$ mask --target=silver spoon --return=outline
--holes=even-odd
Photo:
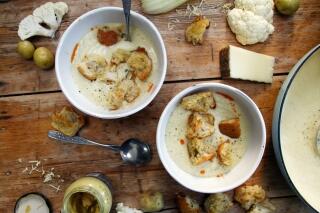
[[[130,34],[130,16],[131,4],[131,0],[122,0],[124,15],[125,15],[126,29],[126,41],[131,41]]]
[[[152,155],[151,150],[149,145],[137,139],[133,139],[133,138],[126,140],[121,146],[115,145],[102,144],[77,136],[67,136],[57,131],[52,131],[51,129],[48,133],[48,137],[62,142],[75,144],[86,145],[93,145],[105,147],[117,152],[120,152],[120,154],[124,162],[135,165],[140,165],[148,163],[151,159]]]

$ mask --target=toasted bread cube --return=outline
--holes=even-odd
[[[195,200],[191,198],[190,197],[183,194],[184,193],[179,193],[176,198],[178,207],[180,213],[200,213],[201,211],[199,203]]]
[[[240,121],[240,119],[238,118],[233,118],[235,119],[224,120],[219,123],[219,129],[221,133],[231,138],[239,138],[241,134]]]
[[[207,213],[225,213],[229,211],[229,210],[233,205],[233,204],[229,196],[223,193],[215,193],[217,194],[212,194],[206,199],[204,204],[206,212]]]
[[[211,109],[215,108],[216,104],[212,92],[200,92],[195,94],[187,96],[183,98],[181,103],[182,107],[186,109],[187,110],[199,112],[208,112],[209,109],[211,108]]]
[[[213,145],[209,142],[202,139],[195,138],[193,139],[188,141],[187,146],[190,159],[191,163],[194,165],[198,165],[206,161],[213,159],[213,158],[215,155],[215,151]]]
[[[213,115],[209,114],[201,114],[197,112],[193,112],[189,117],[188,121],[187,134],[187,138],[191,139],[196,138],[204,138],[210,136],[214,133],[214,119]]]
[[[194,44],[192,45],[202,44],[203,42],[203,40],[204,34],[207,28],[209,28],[210,24],[210,21],[206,18],[203,16],[199,16],[195,18],[195,19],[187,28],[185,32],[185,35],[187,42]]]
[[[117,110],[118,109],[122,106],[124,101],[126,101],[129,103],[133,102],[140,94],[140,89],[137,85],[133,80],[125,79],[114,86],[110,91],[108,96],[107,103],[109,107],[109,109],[113,110]]]
[[[232,165],[232,160],[233,162],[232,155],[232,146],[230,142],[223,142],[218,146],[217,153],[218,158],[221,164],[228,166]]]
[[[52,127],[66,135],[70,136],[74,136],[84,124],[84,118],[83,116],[78,114],[74,111],[73,111],[71,107],[65,106],[60,112],[56,112],[52,114],[51,119],[51,123]]]
[[[93,81],[97,79],[99,75],[101,75],[105,70],[107,66],[107,64],[105,60],[102,56],[98,55],[85,56],[81,63],[78,64],[77,68],[80,73],[86,78],[89,80]]]
[[[118,64],[127,62],[127,61],[130,56],[130,52],[127,51],[123,49],[118,49],[112,54],[111,63],[114,64],[118,65]]]
[[[235,190],[234,199],[241,204],[241,205],[244,209],[249,210],[253,205],[261,202],[265,200],[266,196],[266,194],[264,190],[261,186],[257,185],[252,185],[254,186],[241,186],[236,189]]]
[[[145,81],[149,76],[152,70],[152,61],[145,51],[134,51],[130,56],[127,61],[128,64],[134,73],[134,75],[138,77],[141,81]]]

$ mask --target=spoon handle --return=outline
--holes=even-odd
[[[131,0],[122,0],[124,13],[125,17],[126,25],[126,40],[129,41],[131,40],[130,35],[130,16],[131,4]]]
[[[115,151],[120,151],[120,146],[114,145],[110,145],[97,143],[93,141],[86,139],[82,137],[76,136],[68,136],[61,133],[57,131],[50,130],[48,133],[48,137],[65,143],[79,144],[82,145],[91,145],[102,146],[111,149]]]

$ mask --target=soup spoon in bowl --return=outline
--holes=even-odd
[[[149,145],[137,139],[132,138],[127,140],[120,145],[121,146],[115,145],[101,144],[87,139],[79,136],[67,136],[61,133],[61,132],[50,130],[48,133],[48,137],[65,143],[68,143],[84,145],[93,145],[100,146],[111,149],[112,150],[116,152],[120,152],[121,157],[123,161],[129,164],[136,165],[142,165],[147,163],[151,161],[152,156],[151,149]]]
[[[130,32],[130,16],[131,4],[131,0],[122,0],[124,15],[125,15],[126,29],[126,41],[131,41]]]

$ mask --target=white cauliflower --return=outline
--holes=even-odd
[[[256,15],[258,15],[263,17],[270,23],[274,22],[273,21],[273,10],[274,4],[273,0],[234,0],[235,8],[242,9],[244,10],[253,12]]]
[[[274,26],[268,22],[261,16],[256,15],[250,11],[246,11],[242,9],[235,8],[228,12],[227,19],[232,32],[236,34],[236,38],[242,45],[253,44],[260,42],[264,42],[274,31]]]
[[[143,213],[142,211],[134,208],[129,208],[131,207],[126,206],[122,203],[118,203],[116,207],[116,212],[119,213]]]
[[[27,16],[21,21],[19,25],[18,34],[21,40],[24,40],[28,38],[33,36],[38,35],[49,37],[54,37],[55,32],[58,28],[64,15],[68,12],[68,7],[66,3],[62,2],[53,3],[51,2],[47,2],[34,10],[32,15]]]

